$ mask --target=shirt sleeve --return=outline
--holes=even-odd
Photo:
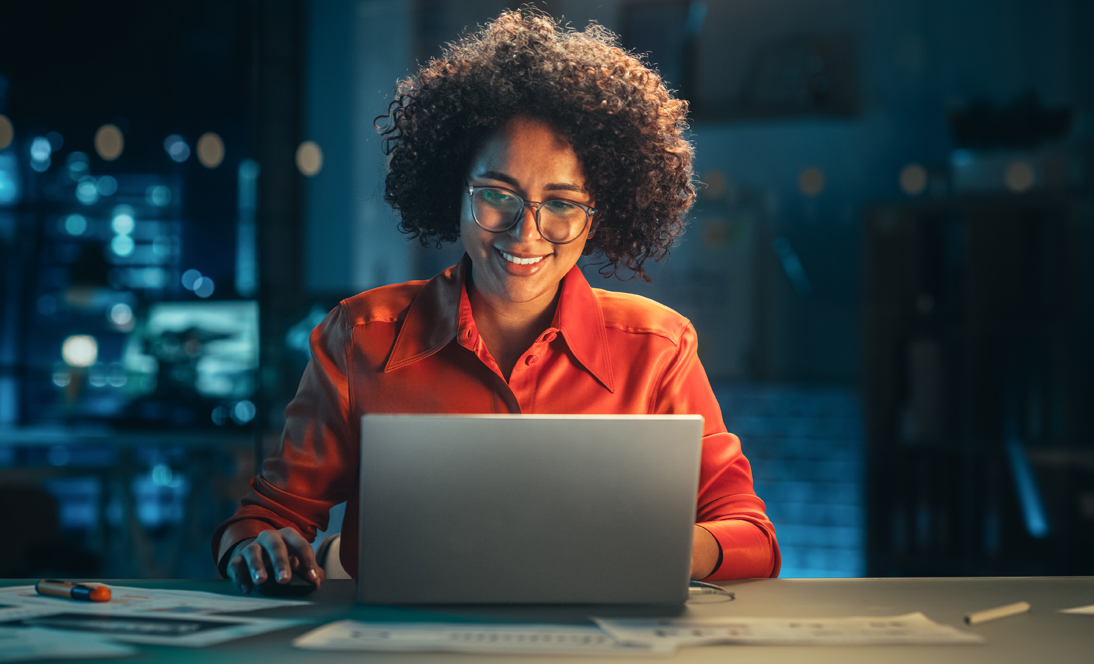
[[[262,473],[254,478],[236,513],[216,530],[212,539],[212,552],[220,573],[225,574],[229,554],[236,544],[265,530],[292,527],[313,542],[317,531],[327,528],[330,507],[348,499],[354,486],[359,463],[359,424],[352,416],[348,381],[350,332],[340,304],[313,331],[310,338],[311,357],[294,398],[286,408],[286,422],[279,449],[263,462]]]
[[[721,563],[706,580],[717,580],[777,576],[781,563],[774,527],[766,515],[764,502],[755,494],[749,462],[743,454],[739,438],[727,432],[718,404],[697,354],[697,336],[690,322],[682,333],[676,353],[665,370],[660,383],[652,412],[667,414],[698,414],[704,417],[703,440],[697,504],[697,524],[711,532],[721,547]]]

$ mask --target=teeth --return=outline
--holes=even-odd
[[[544,256],[533,258],[519,258],[499,250],[499,253],[509,262],[521,265],[528,265],[537,263],[542,260]]]

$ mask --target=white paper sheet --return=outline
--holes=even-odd
[[[703,619],[593,619],[603,630],[622,643],[674,650],[679,647],[727,644],[773,645],[897,645],[982,643],[983,636],[962,632],[950,626],[935,623],[920,612],[901,616],[881,617],[805,618],[770,618],[730,617]]]
[[[621,645],[596,627],[561,625],[503,625],[435,623],[368,623],[344,620],[325,625],[295,639],[293,645],[303,649],[358,651],[419,651],[497,654],[582,655],[668,655],[651,647]]]
[[[158,615],[94,614],[65,611],[33,616],[5,625],[5,629],[22,627],[51,631],[58,640],[89,637],[121,642],[186,647],[203,647],[258,634],[279,630],[306,622],[302,620],[201,615],[187,616]]]
[[[33,628],[0,627],[0,662],[45,659],[61,659],[70,660],[109,657],[122,657],[135,654],[138,650],[133,647],[110,642],[94,636],[79,634],[69,634],[59,635],[56,631]]]
[[[1089,605],[1087,606],[1083,606],[1059,610],[1063,613],[1079,614],[1083,614],[1094,615],[1094,605]]]
[[[13,586],[0,589],[0,622],[9,621],[8,615],[15,615],[11,608],[35,608],[62,609],[69,612],[169,615],[185,615],[241,612],[285,606],[299,606],[311,603],[302,601],[230,595],[196,591],[149,589],[110,585],[112,596],[110,602],[90,602],[42,596],[38,595],[33,586]]]

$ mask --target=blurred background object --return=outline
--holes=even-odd
[[[601,280],[593,263],[584,267],[593,285],[651,296],[691,318],[729,430],[739,434],[783,546],[783,576],[1090,574],[1094,519],[1094,351],[1093,89],[1086,74],[1094,62],[1094,6],[1084,0],[708,0],[546,0],[534,5],[581,28],[592,19],[619,33],[623,46],[644,54],[691,105],[700,193],[688,230],[668,262],[652,267],[653,282]],[[382,198],[384,159],[372,120],[385,111],[395,83],[458,36],[506,8],[500,0],[170,0],[159,2],[0,2],[0,268],[0,519],[24,525],[0,564],[2,575],[214,577],[207,537],[238,501],[258,460],[277,446],[284,413],[308,357],[307,334],[340,299],[379,285],[432,275],[459,259],[460,247],[427,248],[405,241]]]

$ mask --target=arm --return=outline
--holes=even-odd
[[[773,526],[765,513],[764,503],[754,493],[749,462],[742,453],[739,439],[726,431],[718,404],[696,352],[697,337],[693,328],[689,323],[681,336],[676,354],[666,368],[660,381],[651,412],[667,414],[701,414],[704,419],[703,445],[700,472],[692,571],[694,576],[711,570],[705,578],[712,580],[776,576],[780,565],[779,550]],[[710,547],[712,538],[718,547]],[[720,565],[714,553],[720,553]]]
[[[349,497],[356,476],[359,452],[359,426],[352,416],[348,382],[350,334],[340,305],[311,334],[312,358],[306,368],[296,395],[286,410],[286,423],[279,450],[264,461],[262,473],[251,481],[249,490],[236,513],[218,528],[212,539],[212,551],[220,573],[232,577],[246,593],[251,582],[265,580],[261,555],[263,549],[274,563],[274,572],[280,578],[295,557],[307,569],[315,569],[310,543],[318,530],[327,527],[329,508]]]

